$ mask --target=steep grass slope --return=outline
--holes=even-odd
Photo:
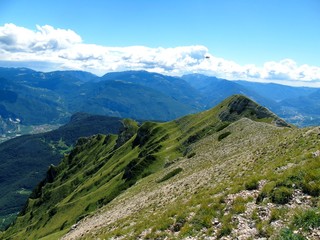
[[[0,196],[0,230],[4,229],[12,219],[21,209],[33,189],[44,176],[46,171],[50,165],[59,163],[64,154],[69,153],[79,137],[84,136],[90,136],[99,133],[118,133],[123,126],[122,119],[113,117],[97,116],[81,113],[73,115],[69,123],[53,131],[39,134],[21,136],[0,144],[0,192],[2,193]]]
[[[233,96],[210,110],[165,123],[156,123],[148,122],[139,127],[132,121],[127,121],[125,130],[119,137],[115,135],[97,135],[90,138],[79,139],[76,148],[56,167],[51,167],[46,177],[34,191],[16,223],[0,237],[7,239],[58,239],[64,235],[64,239],[82,238],[87,239],[105,238],[126,239],[176,239],[192,236],[198,239],[206,236],[232,238],[239,236],[251,238],[279,236],[279,234],[295,234],[292,230],[299,227],[299,221],[305,217],[305,209],[311,209],[308,213],[316,220],[300,234],[310,235],[314,234],[312,229],[317,227],[319,216],[317,211],[319,191],[319,129],[294,129],[266,109],[242,96]],[[301,204],[291,203],[298,200]],[[276,222],[275,226],[268,224]]]
[[[161,171],[144,179],[105,207],[98,213],[85,219],[63,238],[66,239],[112,239],[166,239],[183,239],[191,236],[195,239],[202,239],[206,237],[230,239],[256,239],[260,238],[275,239],[303,239],[307,236],[311,239],[317,239],[319,232],[319,193],[320,173],[319,158],[316,154],[319,148],[319,129],[301,130],[289,128],[277,128],[264,123],[259,123],[245,118],[233,123],[220,132],[211,135],[194,144],[191,150],[194,154],[181,158],[175,163]],[[230,133],[226,138],[219,138],[225,133]]]

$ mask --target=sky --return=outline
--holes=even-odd
[[[69,69],[88,71],[100,75],[113,71],[136,70],[144,70],[179,76],[184,74],[199,73],[232,80],[238,79],[262,82],[273,82],[296,86],[320,86],[320,0],[157,0],[57,0],[53,1],[23,0],[0,0],[0,66],[9,67],[27,67],[41,71],[49,71]]]

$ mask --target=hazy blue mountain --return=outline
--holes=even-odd
[[[199,74],[191,74],[189,75],[185,75],[181,77],[188,82],[192,86],[202,93],[203,101],[206,105],[206,108],[210,108],[214,106],[220,102],[224,99],[232,95],[237,94],[242,94],[247,96],[261,104],[266,106],[270,109],[274,111],[276,107],[275,102],[264,95],[258,93],[251,89],[241,85],[233,81],[218,78]]]
[[[274,110],[276,113],[284,118],[288,121],[299,126],[319,125],[320,121],[320,90],[316,88],[302,87],[294,87],[271,83],[259,83],[243,81],[236,81],[241,85],[253,90],[259,94],[269,98],[276,102]]]
[[[80,93],[72,98],[69,103],[69,107],[71,111],[83,111],[91,113],[122,117],[130,117],[138,119],[167,120],[176,118],[199,110],[174,98],[151,88],[134,83],[120,80],[110,80],[96,83],[88,83],[81,86]]]
[[[68,70],[64,71],[56,71],[53,73],[60,74],[67,76],[75,78],[73,79],[78,79],[83,82],[87,82],[100,81],[101,78],[89,72],[76,70]]]
[[[296,87],[288,86],[272,83],[262,83],[243,81],[235,81],[238,83],[243,86],[252,90],[261,95],[267,96],[268,98],[272,99],[277,102],[281,101],[281,100],[299,97],[303,96],[307,96],[312,93],[316,91],[316,89],[314,88],[302,87]]]
[[[31,84],[40,84],[45,82],[49,82],[53,80],[62,79],[66,81],[73,82],[78,82],[98,81],[99,77],[91,73],[83,71],[70,70],[64,71],[42,72],[35,71],[31,69],[25,68],[6,68],[0,67],[0,77],[6,78],[16,82]]]
[[[2,117],[6,118],[11,117],[15,118],[19,118],[23,124],[41,124],[55,122],[64,119],[66,115],[64,110],[60,110],[63,108],[63,101],[59,100],[62,98],[57,93],[41,88],[36,88],[26,84],[20,83],[16,81],[9,79],[0,78],[0,91],[1,95],[0,100],[0,113]]]
[[[202,109],[202,96],[198,91],[182,78],[176,77],[166,76],[161,74],[144,71],[127,71],[123,72],[117,72],[109,73],[101,77],[102,80],[119,80],[133,83],[137,84],[153,89],[171,97],[177,100],[182,103],[187,104],[192,107]]]
[[[36,74],[37,72],[31,69],[25,68],[8,68],[0,67],[0,77],[8,79],[12,80],[10,81],[16,80],[25,75],[29,75]]]
[[[224,79],[220,79],[213,76],[208,76],[201,74],[189,74],[187,75],[183,75],[182,78],[183,79],[189,83],[192,87],[199,90],[203,90],[213,82],[217,82]]]
[[[215,105],[217,101],[233,94],[243,94],[253,99],[257,102],[267,107],[278,115],[290,122],[299,126],[319,125],[320,121],[319,100],[317,99],[320,94],[320,90],[316,88],[300,87],[295,87],[271,83],[262,83],[243,81],[229,81],[224,79],[220,79],[215,77],[211,77],[199,74],[192,74],[181,77],[184,79],[192,86],[201,92],[207,107],[211,107]]]
[[[290,98],[282,100],[279,104],[282,114],[286,116],[289,121],[299,126],[314,126],[319,125],[320,121],[320,90],[315,88],[312,93],[306,96],[302,95],[294,98]]]
[[[302,87],[293,87],[276,84],[269,84],[240,81],[230,81],[200,74],[191,74],[180,77],[173,77],[145,71],[131,71],[108,73],[100,78],[90,73],[79,71],[58,71],[46,73],[34,71],[26,68],[0,68],[0,115],[5,121],[9,118],[19,118],[24,125],[53,123],[65,123],[72,114],[79,111],[112,116],[159,120],[170,120],[190,113],[194,113],[214,106],[224,99],[234,94],[243,94],[253,99],[260,104],[265,106],[290,122],[301,125],[307,125],[317,123],[320,118],[318,103],[316,99],[318,89]]]
[[[163,120],[167,120],[182,116],[186,114],[196,112],[202,110],[201,96],[198,92],[182,79],[142,71],[115,73],[99,78],[92,74],[79,71],[60,71],[45,73],[39,72],[24,68],[0,68],[0,74],[3,84],[0,83],[0,89],[3,93],[0,99],[0,110],[3,116],[12,116],[21,119],[23,124],[64,123],[69,116],[74,113],[80,111],[111,116],[128,117],[143,119]]]

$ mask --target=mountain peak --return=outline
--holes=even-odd
[[[241,118],[246,117],[256,121],[258,121],[270,123],[280,127],[290,127],[290,125],[266,108],[262,106],[243,95],[233,95],[221,103],[220,107],[225,106],[225,109],[222,110],[219,115],[220,120],[225,121],[236,121]]]

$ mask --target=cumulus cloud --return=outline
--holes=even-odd
[[[28,52],[32,53],[40,51],[54,50],[58,50],[68,48],[75,44],[79,44],[82,40],[81,37],[71,30],[56,29],[51,26],[47,25],[43,26],[36,25],[37,31],[33,31],[22,27],[17,26],[13,24],[6,24],[0,28],[0,45],[2,49],[12,52]]]
[[[202,73],[232,80],[239,79],[255,81],[272,82],[276,82],[294,85],[316,85],[320,86],[320,66],[299,65],[294,61],[290,59],[285,59],[277,62],[273,61],[265,63],[263,66],[259,67],[253,64],[241,65],[236,62],[217,57],[209,53],[209,49],[204,46],[186,46],[171,48],[151,48],[143,46],[113,47],[84,43],[79,35],[71,30],[55,28],[48,25],[42,26],[38,26],[33,30],[11,24],[6,24],[0,27],[0,59],[2,62],[12,62],[12,65],[17,66],[19,62],[24,63],[29,62],[32,67],[31,62],[44,63],[46,67],[51,64],[52,70],[63,69],[78,69],[92,72],[100,75],[110,71],[139,70],[143,69],[170,75],[179,75],[191,73]]]

